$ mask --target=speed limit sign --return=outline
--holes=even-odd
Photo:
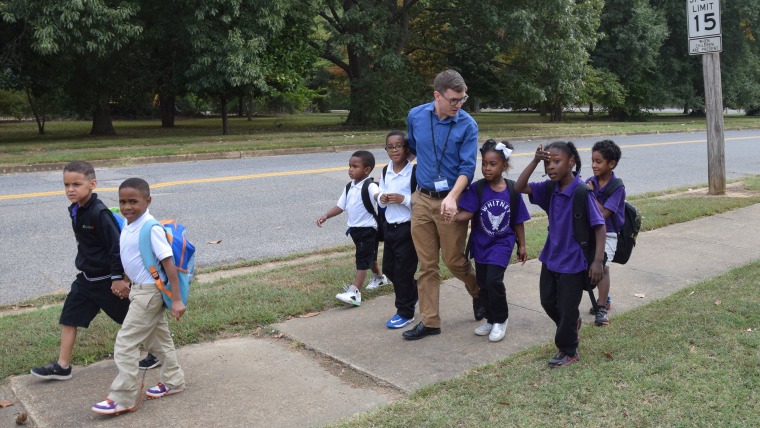
[[[720,5],[720,0],[686,0],[689,46],[689,54],[696,55],[722,51],[722,39]]]

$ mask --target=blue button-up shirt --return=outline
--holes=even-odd
[[[431,190],[436,190],[434,183],[439,175],[447,180],[448,188],[452,189],[459,175],[465,175],[470,183],[474,177],[478,147],[478,126],[474,119],[466,112],[460,109],[455,116],[440,120],[434,110],[434,102],[414,107],[408,114],[407,121],[408,145],[417,158],[417,169],[416,176],[419,187]]]
[[[545,244],[539,256],[539,260],[545,264],[550,271],[569,274],[581,272],[588,268],[581,246],[577,243],[573,230],[573,206],[574,190],[584,182],[580,177],[576,176],[561,192],[559,183],[555,184],[554,192],[551,202],[547,199],[546,190],[549,180],[529,183],[531,190],[530,201],[543,209],[548,215],[549,230]],[[589,192],[587,202],[589,219],[589,223],[592,227],[605,224],[605,220],[596,204],[596,200],[592,192]],[[593,233],[590,238],[594,239]]]

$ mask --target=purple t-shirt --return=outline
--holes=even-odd
[[[573,229],[573,194],[578,185],[583,184],[583,180],[577,175],[572,182],[561,191],[558,182],[555,187],[550,209],[546,193],[546,188],[549,181],[528,183],[531,189],[530,201],[545,210],[548,216],[549,229],[545,245],[540,254],[539,260],[545,264],[549,270],[559,273],[577,273],[588,269],[582,249],[575,239]],[[588,202],[589,222],[591,226],[604,225],[605,221],[597,205],[593,194],[589,191]]]
[[[602,205],[605,208],[613,213],[606,220],[606,232],[619,232],[615,228],[613,222],[613,215],[618,225],[618,229],[621,229],[625,220],[624,216],[625,210],[624,211],[626,193],[624,187],[618,188],[607,200],[603,200],[603,194],[605,190],[616,177],[613,171],[610,180],[603,188],[600,188],[598,178],[594,175],[585,182],[593,182],[594,186],[594,194],[596,198]]]
[[[458,204],[461,209],[468,212],[474,213],[475,227],[471,233],[473,257],[477,263],[497,265],[506,268],[511,257],[516,239],[516,235],[510,223],[511,208],[509,191],[506,187],[503,192],[495,192],[488,183],[484,188],[480,207],[478,203],[477,192],[475,188],[476,184],[472,183],[463,194]],[[516,210],[515,224],[520,224],[530,219],[530,215],[520,194]]]

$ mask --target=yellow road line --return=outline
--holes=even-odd
[[[173,181],[151,184],[151,188],[162,188],[183,185],[207,183],[245,180],[274,177],[311,174],[341,171],[345,171],[348,167],[337,167],[305,170],[265,173],[245,175],[221,177],[214,177],[198,179]],[[687,144],[702,143],[706,142],[705,138],[704,139],[691,140],[668,142],[648,143],[621,145],[620,148],[637,148]],[[0,195],[0,200],[23,199],[28,198],[63,195],[65,191],[62,190],[21,194]],[[725,138],[725,141],[733,141],[753,139],[759,139],[760,136],[751,136],[747,137],[741,137]],[[116,192],[119,188],[111,187],[106,187],[102,188],[96,188],[97,192]],[[534,156],[533,152],[519,153],[512,155],[517,157],[526,156]],[[580,148],[579,151],[590,151],[590,148]],[[376,167],[381,168],[386,164],[377,164]]]

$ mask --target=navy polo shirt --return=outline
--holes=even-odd
[[[408,114],[407,123],[408,145],[417,158],[416,176],[419,187],[431,190],[435,190],[434,182],[438,179],[440,163],[440,176],[447,179],[449,189],[453,188],[455,182],[460,175],[465,175],[470,183],[474,177],[478,148],[478,126],[474,119],[466,112],[460,109],[455,116],[440,120],[434,110],[434,102],[414,107]]]
[[[588,269],[582,249],[575,239],[573,231],[573,191],[584,181],[577,175],[572,182],[561,191],[558,182],[555,187],[550,210],[549,201],[546,197],[546,188],[549,181],[528,183],[531,189],[530,201],[543,209],[548,215],[549,230],[545,245],[540,253],[539,260],[546,265],[549,270],[554,272],[571,274],[580,272]],[[587,200],[590,226],[605,225],[605,220],[596,204],[596,199],[590,191]]]

